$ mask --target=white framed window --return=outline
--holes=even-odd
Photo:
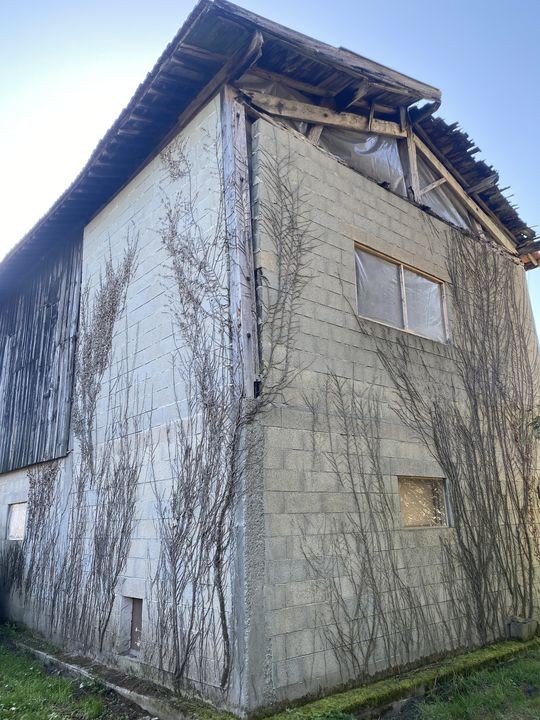
[[[27,502],[21,502],[8,505],[7,531],[6,536],[8,540],[16,540],[20,541],[24,539],[26,520],[27,506]]]
[[[406,528],[443,527],[449,527],[449,512],[446,485],[444,478],[400,477],[398,481],[401,518],[402,526]]]
[[[443,282],[388,257],[362,247],[356,247],[355,251],[358,313],[363,317],[390,325],[441,342],[446,342],[448,338],[444,290]]]

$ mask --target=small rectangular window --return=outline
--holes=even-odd
[[[444,318],[444,303],[442,283],[392,260],[357,247],[356,252],[356,266],[358,309],[359,314],[367,318],[385,323],[444,343],[447,335]]]
[[[441,478],[398,478],[402,525],[405,527],[414,528],[444,526],[448,526],[448,515],[445,480]]]
[[[23,540],[25,531],[27,506],[27,502],[19,502],[21,503],[9,504],[8,509],[7,536],[7,540]]]
[[[131,598],[131,618],[130,651],[131,653],[138,654],[141,646],[142,622],[142,611],[143,601],[139,598]]]

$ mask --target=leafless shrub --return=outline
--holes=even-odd
[[[29,601],[38,618],[47,610],[49,630],[61,633],[66,641],[77,647],[87,649],[95,644],[101,650],[111,615],[117,582],[128,556],[134,522],[137,487],[148,442],[138,419],[139,405],[133,370],[125,357],[117,360],[115,377],[112,366],[113,338],[118,321],[124,310],[127,290],[136,269],[137,242],[128,236],[125,253],[117,264],[109,255],[95,291],[88,284],[82,294],[80,325],[76,358],[73,412],[73,434],[78,444],[72,479],[66,477],[63,489],[59,461],[38,466],[29,472],[28,522],[26,537],[22,546],[23,566],[22,596]],[[101,428],[98,419],[98,405],[107,379],[109,394]]]
[[[183,180],[182,190],[173,197],[164,196],[160,236],[170,264],[170,307],[176,343],[174,370],[178,418],[168,428],[168,452],[172,478],[171,492],[161,493],[156,482],[156,501],[161,549],[158,570],[154,579],[154,596],[158,603],[157,642],[162,670],[171,669],[178,688],[192,682],[210,682],[227,689],[233,660],[230,630],[231,599],[231,561],[235,538],[234,519],[240,492],[239,479],[250,457],[243,430],[264,409],[271,405],[290,382],[295,316],[305,279],[305,265],[310,238],[309,227],[300,209],[300,189],[289,184],[289,165],[268,154],[264,179],[274,200],[263,209],[276,254],[278,275],[264,300],[265,318],[263,327],[271,354],[261,372],[261,394],[251,403],[245,401],[243,358],[232,351],[236,331],[231,322],[229,306],[228,270],[232,263],[229,244],[239,239],[227,237],[224,220],[224,185],[218,143],[210,138],[209,144],[216,152],[217,182],[220,188],[218,204],[209,215],[209,208],[201,208],[186,145],[178,143],[174,152],[161,156],[169,180]]]
[[[399,511],[381,467],[380,399],[372,392],[358,391],[355,381],[345,381],[329,371],[322,397],[309,399],[308,404],[312,410],[317,431],[327,434],[331,448],[324,454],[342,490],[350,499],[350,510],[327,528],[322,554],[314,548],[308,535],[304,534],[303,543],[305,557],[316,577],[325,589],[331,621],[323,627],[323,633],[338,662],[344,680],[363,679],[375,671],[375,664],[397,669],[409,665],[419,654],[428,655],[433,653],[437,645],[429,590],[421,577],[414,582],[410,575],[411,568],[401,553]]]
[[[535,563],[538,559],[537,500],[537,446],[531,421],[536,405],[537,350],[525,287],[520,282],[519,271],[511,261],[480,240],[476,241],[454,232],[447,260],[453,314],[452,341],[447,349],[454,380],[445,386],[434,376],[421,350],[414,350],[404,337],[394,345],[379,342],[378,355],[397,392],[396,414],[421,439],[442,468],[447,479],[454,522],[454,538],[442,542],[447,584],[452,587],[455,616],[463,618],[463,634],[468,643],[483,643],[504,635],[507,615],[532,616],[535,605]]]

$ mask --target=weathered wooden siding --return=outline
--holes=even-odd
[[[8,471],[64,455],[68,449],[73,370],[79,307],[81,266],[81,241],[66,244],[36,267],[21,284],[21,290],[0,296],[0,473]]]

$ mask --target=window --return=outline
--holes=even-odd
[[[402,526],[412,528],[443,526],[448,526],[448,513],[445,481],[441,478],[398,478]]]
[[[131,598],[131,619],[130,642],[130,652],[133,654],[138,654],[140,650],[141,644],[142,620],[142,609],[143,601],[139,598]]]
[[[444,315],[444,300],[442,283],[392,260],[369,251],[356,248],[356,265],[358,312],[364,317],[391,325],[444,343],[447,337]]]
[[[26,519],[27,503],[23,502],[8,505],[7,540],[23,540],[24,536]]]

